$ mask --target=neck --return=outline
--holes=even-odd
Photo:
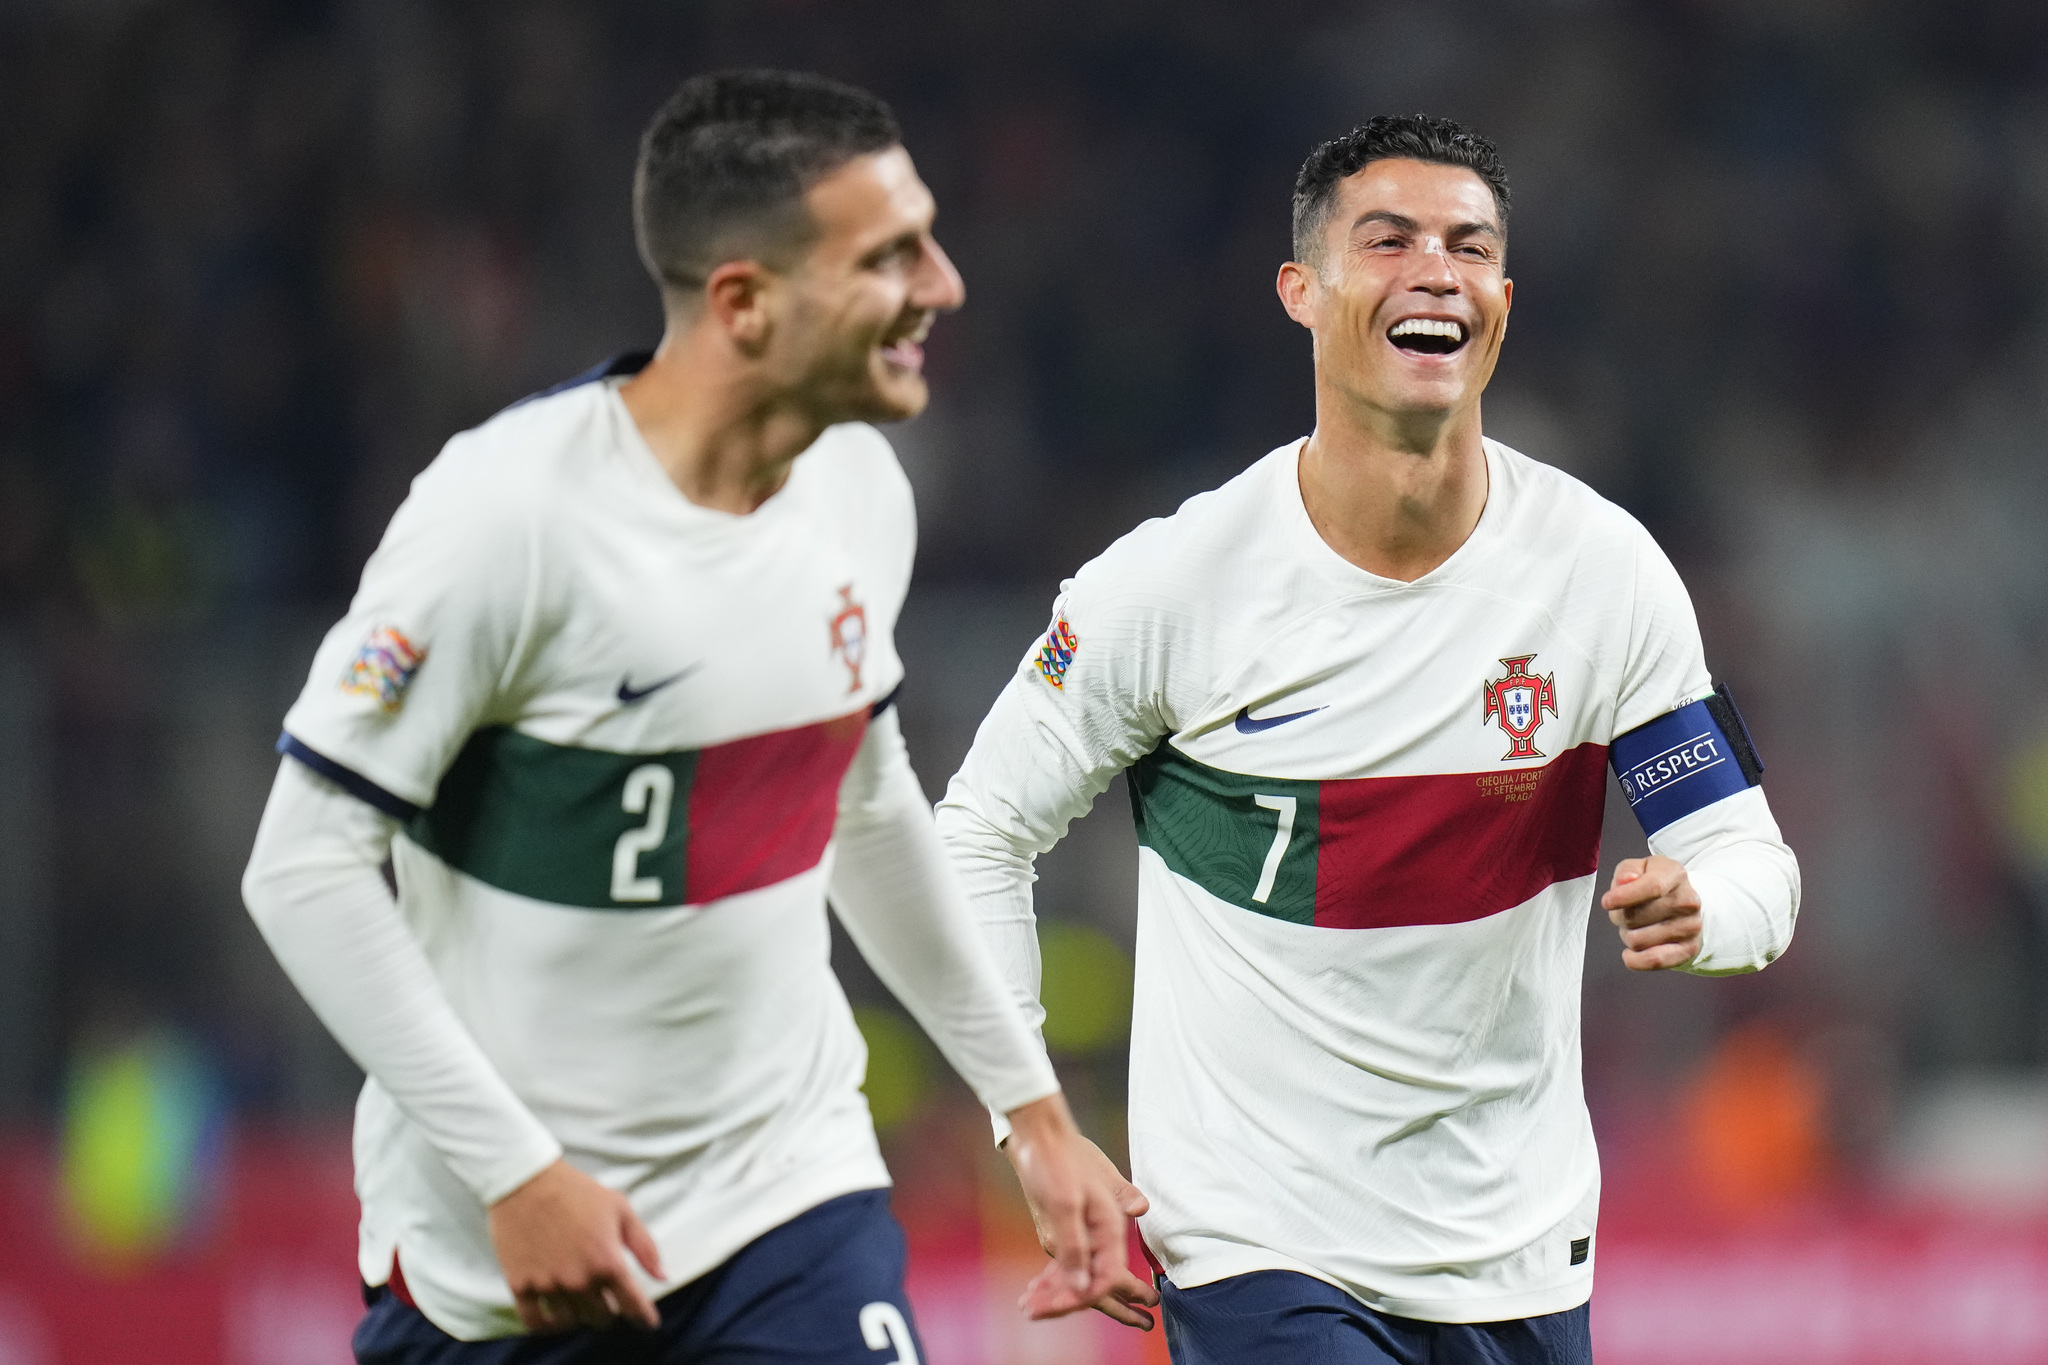
[[[1439,566],[1469,538],[1486,504],[1488,484],[1478,401],[1445,414],[1409,415],[1367,408],[1334,392],[1319,372],[1317,379],[1317,424],[1299,459],[1299,482],[1304,505],[1318,534],[1347,561],[1378,576],[1411,583]]]
[[[788,389],[770,383],[714,327],[671,325],[651,362],[621,387],[621,398],[654,457],[688,500],[701,506],[741,515],[752,513],[784,486],[795,459],[815,442],[826,424],[799,404]]]

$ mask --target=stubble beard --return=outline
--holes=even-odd
[[[875,368],[879,362],[873,345],[864,346],[856,353],[841,353],[816,367],[803,386],[814,398],[813,409],[824,425],[850,421],[893,422],[916,417],[928,404],[929,388],[921,374],[909,374],[913,391],[903,399],[895,398]]]

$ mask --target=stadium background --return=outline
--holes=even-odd
[[[636,131],[681,75],[730,63],[810,66],[869,85],[898,107],[971,299],[931,340],[932,410],[894,435],[922,500],[920,573],[903,633],[912,752],[936,793],[1065,571],[1311,424],[1308,346],[1272,298],[1293,174],[1309,144],[1377,111],[1441,111],[1493,135],[1513,174],[1514,327],[1486,409],[1488,432],[1586,479],[1650,524],[1692,585],[1715,668],[1741,696],[1808,882],[1798,944],[1765,976],[1721,982],[1628,976],[1603,922],[1588,934],[1585,1075],[1608,1169],[1596,1321],[1604,1364],[2048,1359],[2048,464],[2048,10],[2028,0],[1479,0],[1466,4],[1195,0],[411,4],[12,0],[0,5],[0,1271],[0,1365],[90,1365],[120,1359],[309,1365],[343,1361],[353,1295],[345,1127],[357,1077],[277,970],[240,908],[235,884],[271,774],[277,721],[404,486],[452,431],[659,329],[630,241],[626,191]],[[1157,1345],[1092,1320],[1026,1328],[1009,1305],[1036,1253],[972,1102],[855,960],[845,971],[875,1048],[873,1091],[913,1239],[928,1355],[939,1365],[1163,1361]],[[1134,863],[1120,788],[1044,867],[1052,1036],[1085,1124],[1119,1151]],[[1610,810],[1607,864],[1640,847],[1628,817]]]

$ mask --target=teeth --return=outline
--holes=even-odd
[[[1418,318],[1411,318],[1396,324],[1389,332],[1390,337],[1400,337],[1406,335],[1423,335],[1438,336],[1461,342],[1466,335],[1463,326],[1457,322]]]

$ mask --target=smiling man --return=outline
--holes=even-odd
[[[935,315],[963,302],[962,281],[932,235],[934,207],[886,106],[867,93],[803,74],[734,71],[686,83],[646,130],[635,180],[635,229],[667,311],[663,344],[539,395],[454,438],[412,487],[285,721],[282,762],[244,883],[249,908],[295,984],[368,1075],[355,1124],[361,1270],[370,1307],[353,1343],[364,1365],[776,1365],[919,1365],[887,1183],[861,1088],[865,1051],[829,962],[827,891],[854,941],[987,1103],[1009,1115],[1026,1190],[1055,1209],[1057,1259],[1026,1291],[1035,1315],[1076,1310],[1107,1292],[1123,1261],[1123,1210],[1143,1207],[1081,1136],[953,881],[891,705],[903,672],[891,636],[911,572],[915,523],[907,482],[873,422],[914,416],[927,402],[920,344]]]
[[[940,811],[940,826],[1019,996],[1035,1011],[1038,969],[1030,867],[1119,771],[1127,771],[1141,848],[1136,994],[1127,1131],[1176,1365],[1488,1365],[1586,1362],[1599,1177],[1580,1081],[1578,991],[1610,762],[1649,835],[1652,857],[1623,861],[1603,898],[1631,968],[1717,974],[1757,970],[1785,949],[1797,907],[1799,874],[1757,784],[1761,766],[1726,694],[1712,684],[1684,586],[1641,525],[1573,479],[1482,436],[1481,402],[1509,321],[1506,178],[1492,144],[1444,119],[1379,118],[1314,150],[1296,182],[1293,259],[1278,272],[1281,303],[1312,334],[1317,425],[1223,486],[1128,534],[1066,584],[1047,635],[1029,651],[984,724]],[[1131,1277],[1098,1304],[1121,1321],[1150,1326],[1151,1291]]]

